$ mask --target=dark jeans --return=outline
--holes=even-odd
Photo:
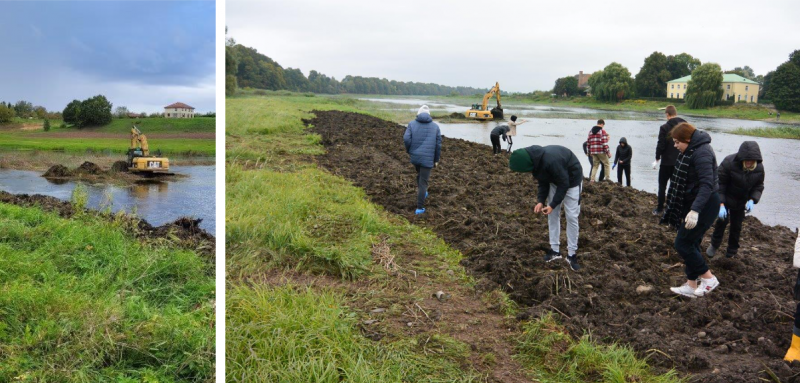
[[[417,173],[417,183],[418,187],[417,204],[417,209],[421,209],[424,207],[425,195],[428,189],[428,182],[431,172],[432,168],[424,167],[415,164],[415,169]]]
[[[493,154],[497,154],[501,152],[500,136],[498,135],[490,135],[490,139],[493,147]]]
[[[737,210],[729,209],[727,219],[717,219],[711,241],[711,246],[717,249],[720,247],[726,227],[730,221],[731,226],[729,234],[728,245],[726,252],[727,256],[736,256],[738,252],[740,235],[745,214],[744,209],[739,209]]]
[[[627,186],[631,186],[631,180],[630,176],[631,168],[629,163],[625,163],[627,164],[618,164],[617,167],[617,176],[618,182],[621,186],[622,182],[622,180],[623,170],[626,176]]]
[[[666,195],[667,182],[668,182],[674,170],[674,166],[670,166],[662,165],[659,170],[658,181],[658,195],[657,210],[662,211],[664,206]]]
[[[509,153],[511,152],[511,148],[513,144],[512,136],[507,136],[507,140],[506,138],[508,145],[507,152]]]
[[[794,327],[793,331],[794,335],[800,336],[800,302],[799,302],[797,306],[796,311],[794,318]],[[800,301],[800,275],[800,270],[798,270],[798,274],[794,288],[794,299]]]
[[[698,221],[695,227],[690,230],[685,228],[684,224],[680,225],[674,244],[676,250],[683,259],[685,264],[685,272],[688,280],[695,280],[701,275],[708,271],[709,269],[700,251],[700,244],[706,232],[712,225],[718,214],[720,201],[718,193],[714,192],[710,197],[705,206],[699,214]]]
[[[604,164],[601,163],[600,167],[599,178],[601,180],[605,179],[605,171],[604,173],[605,168]],[[588,155],[590,166],[590,168],[589,166],[590,172],[593,167],[593,159],[591,155]]]

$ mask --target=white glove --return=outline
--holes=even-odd
[[[659,160],[657,160],[652,163],[652,167],[653,169],[657,169],[659,162]]]
[[[797,240],[795,244],[795,249],[793,262],[793,266],[796,268],[800,268],[800,229],[798,232],[798,236]]]
[[[690,211],[687,215],[685,219],[685,228],[690,230],[694,228],[696,226],[698,219],[698,215],[699,213],[694,211]]]

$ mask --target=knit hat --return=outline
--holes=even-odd
[[[518,149],[511,153],[509,160],[509,166],[512,171],[519,172],[532,172],[534,169],[533,163],[528,152],[524,149]]]
[[[427,105],[424,105],[418,110],[417,115],[424,113],[426,113],[430,115],[430,113],[429,109]]]
[[[515,121],[514,122],[517,120],[517,116],[513,115],[510,117],[511,121]]]

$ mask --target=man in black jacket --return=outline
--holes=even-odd
[[[735,257],[738,252],[740,235],[745,212],[751,212],[753,208],[759,201],[763,191],[765,174],[759,146],[755,141],[745,141],[741,145],[737,153],[725,157],[718,169],[718,179],[720,199],[720,210],[710,245],[706,252],[709,257],[713,257],[722,242],[725,229],[730,221],[731,226],[726,254],[728,258]]]
[[[496,127],[490,132],[490,138],[493,148],[493,154],[496,155],[502,151],[500,143],[500,136],[502,136],[504,142],[507,139],[506,135],[510,129],[508,125],[503,124]]]
[[[679,151],[674,146],[670,133],[673,128],[679,124],[686,121],[681,118],[677,117],[677,111],[674,105],[668,105],[665,110],[667,122],[660,126],[656,151],[655,156],[656,160],[653,164],[654,169],[660,164],[658,179],[658,189],[657,206],[652,214],[660,216],[663,214],[663,210],[666,194],[667,183],[671,177]]]
[[[615,153],[614,166],[618,166],[617,171],[618,184],[622,185],[622,177],[624,171],[626,178],[628,188],[631,186],[631,167],[630,162],[632,158],[632,148],[628,145],[626,137],[622,137],[617,148]]]
[[[566,147],[556,145],[544,146],[533,145],[527,148],[515,150],[511,155],[509,161],[510,169],[517,172],[531,172],[538,185],[537,204],[534,208],[534,213],[541,213],[548,215],[549,237],[551,250],[546,253],[544,258],[546,262],[560,259],[560,216],[561,206],[564,205],[567,224],[567,235],[568,255],[566,259],[572,269],[576,271],[580,269],[577,257],[578,238],[579,230],[578,220],[580,212],[580,197],[583,174],[582,168],[577,157]]]

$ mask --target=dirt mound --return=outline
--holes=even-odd
[[[215,237],[199,227],[201,219],[181,218],[173,222],[158,226],[153,226],[146,221],[132,216],[126,216],[129,227],[135,228],[134,235],[138,238],[146,240],[166,239],[183,247],[193,249],[214,261],[215,254]],[[71,203],[47,196],[39,195],[15,194],[0,191],[0,203],[10,204],[29,207],[37,206],[46,211],[54,212],[65,218],[70,218],[76,213],[76,209]],[[102,219],[112,221],[119,220],[117,216],[86,209],[87,214],[93,214]]]
[[[69,169],[62,165],[58,164],[59,165],[54,165],[49,168],[43,175],[43,177],[51,178],[68,177],[72,176],[72,172],[69,171]]]
[[[112,166],[110,170],[112,173],[123,173],[128,172],[128,165],[126,161],[117,161],[112,164]]]
[[[537,184],[530,175],[510,172],[507,155],[491,156],[489,147],[461,140],[443,138],[441,165],[432,172],[428,211],[421,219],[413,215],[416,195],[415,173],[402,144],[403,126],[361,114],[317,111],[314,119],[308,121],[321,136],[327,152],[317,160],[322,166],[364,188],[372,201],[433,231],[464,254],[463,265],[484,285],[500,287],[527,308],[520,319],[532,317],[546,310],[560,313],[562,322],[577,336],[590,332],[598,341],[628,343],[651,364],[661,369],[674,368],[702,382],[756,381],[767,377],[765,365],[785,382],[794,381],[800,371],[800,364],[792,368],[781,360],[791,338],[794,307],[791,291],[797,273],[790,268],[795,234],[785,227],[771,227],[750,216],[745,219],[738,259],[727,259],[720,255],[710,261],[710,266],[722,283],[718,290],[703,299],[687,300],[675,296],[667,289],[685,281],[681,261],[673,249],[675,233],[658,223],[651,213],[657,198],[652,194],[607,183],[583,184],[578,252],[584,267],[579,273],[569,271],[566,262],[544,263],[542,257],[549,244],[546,217],[532,214]],[[562,245],[567,241],[562,228]]]
[[[103,173],[103,170],[97,165],[91,162],[85,161],[87,162],[82,163],[79,167],[75,169],[75,173],[85,174],[92,175],[98,175]]]

